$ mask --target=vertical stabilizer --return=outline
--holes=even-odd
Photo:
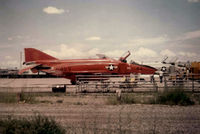
[[[56,58],[49,55],[36,49],[32,48],[26,48],[24,49],[25,53],[25,62],[35,61],[40,60],[58,60]]]

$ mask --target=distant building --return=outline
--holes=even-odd
[[[14,69],[0,69],[0,75],[17,75],[19,70],[16,68]]]

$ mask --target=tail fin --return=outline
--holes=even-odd
[[[57,59],[45,53],[33,48],[26,48],[24,49],[25,53],[25,62],[35,61],[40,60],[57,60]]]

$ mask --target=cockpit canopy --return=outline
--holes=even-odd
[[[126,59],[131,55],[130,51],[128,51],[122,55],[119,59],[119,61],[126,63],[127,63],[127,60]],[[105,56],[107,55],[101,54],[97,54],[95,55],[101,59],[106,59],[110,57]]]
[[[132,60],[131,59],[130,64],[139,65],[140,65],[140,64]]]
[[[97,54],[95,55],[101,59],[107,59],[108,57],[106,55],[102,54]]]

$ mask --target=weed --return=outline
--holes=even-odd
[[[64,93],[54,93],[50,95],[54,96],[59,97],[61,96],[64,96],[66,94]]]
[[[131,94],[124,94],[121,99],[121,103],[126,104],[134,104],[135,103],[134,96]]]
[[[119,104],[118,100],[117,100],[116,96],[111,96],[107,98],[107,102],[105,102],[109,105],[115,105]]]
[[[76,105],[87,105],[87,103],[83,102],[76,102],[72,104]]]
[[[18,102],[16,93],[0,93],[0,103],[14,103]]]
[[[52,119],[44,116],[37,115],[37,116],[32,117],[28,119],[26,118],[18,119],[10,117],[7,117],[9,118],[2,120],[1,118],[0,123],[0,133],[5,134],[64,134],[65,132],[65,130]]]
[[[40,103],[50,103],[52,102],[47,100],[44,100],[40,101]]]
[[[55,102],[59,103],[63,103],[63,100],[58,100]]]
[[[183,105],[181,106],[193,105],[194,103],[186,93],[182,90],[178,88],[174,89],[169,90],[171,91],[165,91],[157,96],[157,98],[155,102],[155,103],[159,104],[174,105]]]
[[[119,100],[116,96],[112,96],[108,97],[107,102],[107,104],[111,105],[126,104],[134,104],[135,102],[133,94],[122,94],[121,98]]]
[[[21,102],[30,103],[32,104],[37,102],[34,95],[30,93],[26,93],[22,92],[18,94],[19,98],[20,103]]]
[[[194,99],[197,103],[198,104],[200,104],[200,94],[194,94],[192,95]]]

